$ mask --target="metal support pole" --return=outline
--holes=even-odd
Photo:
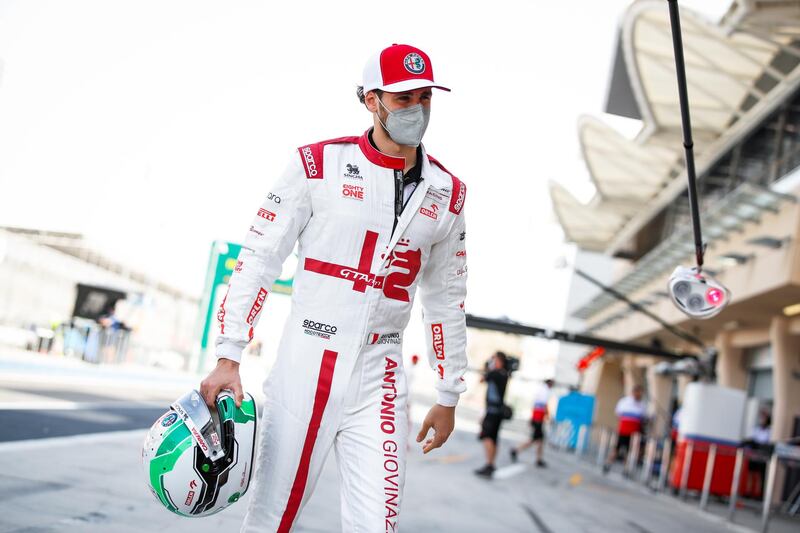
[[[778,458],[777,454],[773,453],[770,459],[765,486],[765,490],[763,496],[763,501],[761,527],[761,532],[766,533],[768,529],[768,526],[775,482],[775,478],[777,471]]]
[[[602,428],[601,432],[597,462],[598,466],[602,466],[605,464],[608,452],[609,439],[610,437],[609,432],[606,428]]]
[[[558,432],[559,436],[559,451],[564,452],[567,450],[570,439],[571,441],[572,429],[572,425],[568,422],[562,422],[559,426]]]
[[[694,442],[690,440],[687,443],[685,450],[682,472],[681,473],[680,490],[679,494],[681,499],[686,499],[688,481],[694,448]]]
[[[641,433],[634,433],[631,439],[631,443],[627,458],[626,467],[626,474],[632,477],[635,475],[636,467],[638,463],[641,441]]]
[[[582,424],[579,428],[576,441],[575,450],[575,454],[579,457],[583,455],[587,433],[587,426]]]
[[[672,442],[670,438],[665,438],[663,443],[661,461],[659,472],[658,487],[657,486],[658,491],[663,491],[665,487],[668,474],[671,457],[671,452]]]
[[[706,463],[706,467],[704,475],[703,486],[700,502],[700,508],[704,511],[707,507],[710,489],[713,477],[717,448],[717,444],[711,444],[708,454]]]
[[[656,449],[656,440],[651,437],[646,441],[645,454],[640,480],[643,484],[648,485],[651,477],[653,464],[655,459]]]
[[[690,207],[697,265],[698,270],[702,268],[705,248],[702,238],[700,211],[697,191],[695,165],[693,149],[693,144],[685,67],[679,12],[677,0],[668,0],[673,46],[675,59],[682,127],[688,185],[687,189]]]
[[[743,448],[737,448],[735,463],[729,501],[729,505],[727,519],[730,523],[733,521],[737,503],[741,477],[743,464],[744,450]]]

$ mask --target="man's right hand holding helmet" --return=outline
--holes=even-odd
[[[215,408],[216,399],[218,394],[224,389],[228,389],[233,392],[236,405],[239,408],[244,398],[239,372],[239,362],[224,358],[219,358],[216,366],[200,384],[200,392],[206,403],[211,408]]]

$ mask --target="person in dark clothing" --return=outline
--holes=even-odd
[[[509,375],[508,370],[508,357],[502,352],[498,351],[492,357],[481,380],[487,384],[486,413],[482,423],[479,438],[483,443],[486,455],[486,465],[474,472],[478,475],[484,477],[491,478],[495,469],[494,463],[497,452],[497,443],[500,427],[503,419],[504,397]]]

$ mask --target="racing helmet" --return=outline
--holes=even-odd
[[[239,500],[248,490],[253,468],[256,434],[256,408],[254,398],[246,392],[241,406],[237,409],[232,392],[225,390],[216,397],[216,409],[210,410],[198,391],[193,390],[174,402],[166,413],[159,417],[145,437],[142,453],[142,463],[147,483],[152,493],[165,508],[178,515],[188,517],[208,516],[218,512]]]

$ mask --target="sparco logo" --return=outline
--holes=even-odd
[[[322,323],[307,319],[303,321],[302,326],[306,335],[317,336],[326,339],[330,339],[332,335],[336,335],[338,329],[337,326]]]
[[[318,173],[313,154],[310,147],[306,145],[302,150],[303,157],[304,159],[308,174],[311,177],[316,177]]]
[[[458,191],[458,195],[456,200],[453,206],[453,210],[457,213],[460,213],[461,209],[462,209],[465,198],[466,187],[462,184]]]
[[[251,308],[246,321],[248,325],[253,325],[256,318],[262,309],[265,300],[267,295],[267,290],[262,287],[257,295]]]
[[[437,360],[445,360],[445,354],[443,332],[443,327],[441,323],[436,323],[431,325],[432,337],[432,346]]]

